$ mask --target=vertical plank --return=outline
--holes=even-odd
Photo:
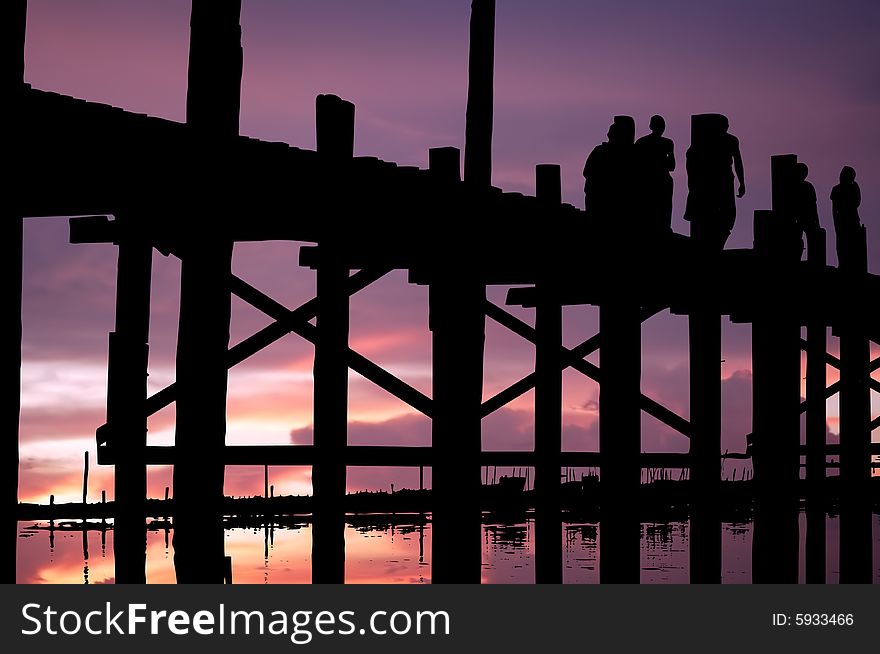
[[[535,328],[536,339],[535,434],[535,494],[536,500],[535,565],[537,583],[563,583],[563,548],[560,499],[562,435],[562,380],[560,354],[563,343],[562,305],[557,292],[559,281],[547,263],[536,286],[538,297]],[[559,165],[538,165],[536,169],[536,193],[538,200],[549,206],[558,206],[561,201]]]
[[[0,350],[0,370],[6,380],[6,391],[0,409],[4,445],[2,451],[2,511],[3,519],[1,552],[4,563],[0,572],[0,583],[16,583],[18,489],[19,479],[19,430],[20,408],[22,267],[22,248],[23,226],[22,217],[14,191],[17,186],[15,168],[11,167],[3,210],[0,213],[0,240],[3,244],[4,255],[0,260],[0,287],[6,308],[9,331]],[[11,107],[9,138],[12,154],[7,156],[7,161],[13,161],[21,145],[15,125],[20,117],[19,100],[23,87],[27,5],[26,0],[10,0],[3,3],[0,12],[0,24],[2,31],[2,78],[0,82],[4,99]]]
[[[806,469],[807,491],[806,503],[805,576],[807,583],[826,583],[826,539],[825,492],[826,399],[825,395],[826,379],[827,328],[824,317],[819,311],[810,311],[807,322],[806,373]],[[818,283],[826,265],[826,233],[821,229],[808,239],[808,260],[810,279]]]
[[[853,260],[846,262],[844,281],[853,303],[847,305],[839,326],[841,371],[840,376],[840,430],[841,464],[840,582],[845,583],[871,583],[873,570],[870,483],[871,406],[870,397],[870,344],[867,332],[865,315],[861,307],[865,298],[859,291],[860,281],[867,272],[867,253],[866,232],[863,225],[857,234],[858,241],[853,250]]]
[[[318,308],[316,324],[318,332],[314,364],[314,440],[316,459],[312,474],[314,508],[312,534],[312,583],[343,583],[345,577],[344,504],[346,485],[345,449],[347,444],[348,398],[348,366],[346,358],[349,335],[349,319],[348,266],[344,263],[336,235],[329,235],[320,243],[320,259],[316,271]],[[317,149],[323,165],[336,171],[332,175],[343,179],[345,167],[353,157],[355,108],[353,104],[334,95],[319,95],[316,100]]]
[[[477,283],[465,273],[445,270],[443,276],[430,284],[429,297],[433,350],[433,398],[432,445],[434,463],[432,469],[432,522],[433,542],[432,583],[479,583],[481,571],[481,511],[477,500],[480,496],[481,407],[485,329],[485,287]]]
[[[193,0],[187,104],[187,122],[197,139],[199,171],[193,181],[194,191],[201,191],[202,205],[193,204],[188,228],[183,232],[180,311],[177,354],[177,388],[176,460],[174,470],[175,526],[174,541],[176,575],[180,583],[223,583],[225,564],[222,511],[225,470],[222,457],[225,444],[227,378],[226,355],[229,346],[230,294],[226,281],[231,273],[233,244],[228,232],[221,189],[229,183],[223,163],[226,145],[238,132],[242,62],[240,16],[241,0]]]
[[[495,0],[472,0],[470,27],[469,78],[466,120],[464,174],[465,181],[479,187],[490,187],[491,181],[494,84]]]
[[[789,179],[788,173],[779,168],[793,166],[795,159],[774,157],[773,166],[774,176],[773,211],[755,211],[755,250],[768,280],[774,280],[773,285],[761,291],[752,327],[753,417],[753,461],[757,494],[753,546],[753,582],[758,583],[796,583],[798,578],[798,527],[800,460],[800,327],[788,298],[800,252],[791,245],[799,238],[796,226],[785,211],[790,204],[779,195],[788,191],[779,190],[778,179]]]
[[[640,528],[636,510],[641,477],[639,456],[641,443],[640,426],[641,322],[638,307],[623,301],[608,300],[600,306],[600,331],[602,342],[600,353],[599,440],[601,463],[600,488],[601,495],[600,532],[600,583],[638,583],[640,578]]]

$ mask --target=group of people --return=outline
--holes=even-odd
[[[588,157],[583,170],[586,213],[602,228],[623,233],[634,226],[629,220],[617,220],[617,216],[638,216],[640,235],[647,236],[671,232],[673,185],[672,174],[676,165],[673,141],[664,135],[666,125],[663,117],[656,115],[649,120],[650,133],[635,140],[635,121],[630,116],[616,116],[608,132],[608,140],[594,148]],[[736,198],[742,198],[746,191],[743,163],[738,140],[729,130],[728,118],[717,113],[694,116],[692,127],[692,143],[686,154],[688,194],[684,218],[691,223],[691,236],[713,249],[723,249],[733,229],[736,216]],[[858,212],[861,198],[854,169],[846,165],[840,173],[840,183],[833,188],[831,195],[838,259],[841,264],[854,260],[861,223]],[[797,163],[792,194],[792,213],[799,229],[809,244],[820,228],[815,188],[808,180],[809,169],[804,163]]]

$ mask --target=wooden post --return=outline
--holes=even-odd
[[[344,502],[346,483],[345,449],[347,445],[348,380],[349,296],[347,289],[349,267],[341,258],[336,241],[326,239],[321,243],[320,258],[316,273],[318,310],[316,323],[318,331],[314,364],[314,441],[316,460],[312,472],[314,512],[312,532],[312,583],[345,583]],[[353,155],[355,109],[353,104],[332,95],[321,95],[316,99],[317,135],[318,153],[324,166],[337,169],[341,178]]]
[[[264,467],[264,498],[269,498],[269,481],[268,466],[267,463]]]
[[[89,466],[89,452],[85,450],[84,455],[83,482],[82,491],[82,504],[84,510],[87,503],[88,488]]]
[[[461,178],[460,149],[453,147],[429,148],[429,171],[433,177],[444,182],[460,182]]]
[[[807,495],[806,502],[805,575],[807,583],[826,583],[826,537],[824,500],[825,492],[826,398],[826,374],[827,328],[821,313],[817,311],[809,315],[807,324],[806,369],[806,467]],[[824,272],[826,261],[826,234],[823,228],[814,234],[808,235],[807,252],[811,278],[818,284]]]
[[[641,478],[640,455],[640,422],[641,322],[638,305],[626,301],[630,291],[620,289],[621,300],[609,299],[600,306],[600,330],[602,342],[600,353],[600,387],[599,442],[601,460],[600,583],[638,583],[640,578],[640,545],[639,520],[636,511]],[[620,280],[626,279],[621,272]]]
[[[563,552],[560,498],[562,435],[562,379],[560,357],[562,345],[562,306],[557,293],[559,281],[548,269],[536,285],[538,297],[536,312],[535,459],[536,519],[535,552],[536,583],[563,583]],[[559,205],[561,198],[559,166],[537,166],[536,175],[537,198],[549,206]]]
[[[688,317],[689,342],[691,435],[690,441],[691,465],[691,512],[689,545],[690,579],[692,583],[721,583],[721,526],[718,512],[721,466],[721,318],[716,302],[719,273],[719,246],[721,242],[717,235],[718,225],[710,224],[718,219],[714,216],[691,216],[691,233],[692,249],[699,272],[699,288],[708,288],[708,292],[696,302]],[[692,148],[713,147],[704,141],[710,132],[707,126],[719,118],[714,115],[694,115],[692,119]]]
[[[721,583],[721,524],[718,510],[721,468],[721,319],[710,297],[689,315],[689,330],[691,433],[690,445],[692,478],[690,482],[692,502],[689,545],[690,579],[692,583]],[[713,280],[717,265],[717,258],[708,251],[701,274]]]
[[[557,164],[538,164],[536,167],[536,197],[540,200],[550,205],[558,205],[562,203],[561,182],[561,167]]]
[[[0,84],[5,102],[12,105],[9,135],[11,147],[6,160],[10,171],[4,194],[4,207],[0,215],[0,241],[3,245],[3,255],[0,259],[0,292],[3,298],[9,330],[0,349],[0,373],[6,381],[0,412],[3,440],[0,456],[3,462],[2,476],[2,508],[3,522],[0,552],[4,563],[0,568],[0,583],[16,583],[17,529],[19,468],[19,429],[20,407],[22,263],[22,243],[23,225],[19,202],[15,193],[17,172],[13,163],[21,146],[15,125],[19,118],[19,99],[23,90],[27,0],[11,0],[3,3],[0,12],[0,24],[2,31],[2,74]]]
[[[481,512],[477,499],[480,495],[481,407],[485,324],[485,287],[468,278],[467,272],[449,271],[430,285],[430,321],[433,339],[433,395],[432,448],[435,456],[432,471],[433,530],[434,556],[432,564],[432,581],[436,583],[480,583],[481,550],[480,546]]]
[[[473,0],[471,5],[468,97],[466,122],[464,176],[466,181],[480,187],[487,187],[491,186],[494,73],[495,0]]]
[[[432,525],[434,549],[432,583],[479,583],[481,567],[481,510],[476,498],[480,497],[481,406],[485,325],[485,286],[473,278],[479,273],[473,267],[474,253],[465,245],[458,248],[459,267],[449,270],[444,261],[433,271],[429,289],[429,326],[432,332],[433,389],[432,446],[434,457],[432,468]],[[455,181],[454,157],[451,150],[446,157],[431,156],[431,174],[439,179]],[[437,251],[452,250],[451,245]],[[475,189],[475,198],[481,190]]]
[[[227,183],[226,150],[238,132],[242,62],[240,16],[241,0],[193,0],[192,8],[187,123],[198,138],[198,180],[193,185],[201,190],[202,205],[192,203],[189,228],[183,234],[180,310],[177,356],[177,387],[176,459],[174,470],[175,522],[174,544],[177,581],[183,583],[223,583],[225,562],[222,514],[224,479],[223,450],[225,446],[227,377],[226,354],[229,346],[230,294],[227,281],[231,272],[233,244],[228,232],[222,190]]]
[[[132,214],[117,215],[118,239],[117,286],[115,331],[110,334],[108,360],[107,439],[106,448],[114,453],[116,461],[114,480],[116,515],[114,526],[114,554],[116,583],[145,583],[146,547],[145,515],[147,486],[145,461],[147,438],[147,419],[143,408],[147,395],[147,377],[152,261],[152,247],[135,226],[140,222]]]
[[[753,547],[753,581],[757,583],[796,583],[798,578],[798,488],[800,473],[800,326],[789,300],[800,253],[798,246],[799,233],[790,212],[790,189],[786,185],[791,178],[796,158],[792,156],[773,157],[773,211],[756,211],[754,227],[755,252],[768,280],[774,280],[772,286],[763,289],[752,325],[753,419],[753,459],[757,495]]]
[[[862,295],[852,290],[861,288],[861,281],[867,273],[867,248],[865,227],[861,226],[858,237],[858,247],[853,249],[855,260],[845,262],[845,282],[853,299],[844,312],[838,332],[840,336],[841,385],[840,394],[840,474],[842,483],[840,541],[840,582],[845,583],[872,583],[872,538],[870,488],[871,464],[870,342],[867,334],[865,313],[861,307],[864,300]]]

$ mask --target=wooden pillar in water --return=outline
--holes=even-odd
[[[806,475],[807,487],[806,506],[805,577],[807,583],[825,583],[826,577],[825,479],[826,413],[826,374],[827,328],[824,317],[820,311],[810,311],[807,318],[806,335]],[[810,277],[817,285],[824,273],[826,261],[826,236],[824,228],[807,236],[807,248]]]
[[[470,24],[469,76],[466,124],[464,169],[466,181],[481,187],[491,186],[494,77],[495,0],[472,0]]]
[[[27,5],[26,0],[7,0],[0,10],[0,23],[2,31],[2,78],[0,82],[5,103],[11,103],[12,109],[8,138],[12,140],[11,155],[7,154],[8,174],[3,208],[0,212],[0,240],[3,244],[3,255],[0,259],[0,281],[9,329],[0,352],[0,371],[6,381],[0,412],[0,418],[4,443],[0,452],[3,461],[2,478],[2,546],[0,550],[3,562],[0,583],[16,583],[17,522],[18,502],[21,345],[22,255],[23,222],[19,203],[15,195],[17,185],[15,167],[12,163],[21,144],[15,127],[20,115],[20,98],[24,88],[24,59]]]
[[[432,332],[433,392],[432,447],[434,457],[432,468],[432,536],[433,542],[432,583],[479,583],[481,570],[480,532],[481,528],[480,483],[481,418],[479,409],[482,398],[482,375],[485,290],[467,276],[469,271],[439,268],[429,286],[430,326]],[[460,154],[456,148],[438,148],[430,151],[430,173],[439,182],[454,189],[460,181]]]
[[[536,287],[538,297],[536,312],[535,460],[536,533],[535,540],[535,566],[537,583],[563,583],[563,550],[560,499],[562,435],[562,379],[560,357],[562,342],[562,306],[558,296],[558,280],[551,270],[545,270]],[[560,167],[556,165],[539,165],[536,169],[537,198],[549,211],[558,206],[561,200]],[[550,255],[545,261],[553,261]]]
[[[753,417],[753,461],[757,494],[753,546],[753,581],[757,583],[796,583],[798,579],[798,527],[800,459],[800,326],[795,307],[789,300],[794,293],[795,275],[800,255],[799,232],[791,212],[791,187],[796,159],[792,154],[772,157],[773,211],[755,211],[754,234],[755,252],[768,280],[773,280],[759,300],[752,327]]]
[[[632,300],[635,290],[628,287],[626,269],[608,272],[621,280],[616,296],[607,298],[600,306],[600,331],[602,342],[600,351],[599,442],[601,461],[600,488],[601,492],[600,533],[600,583],[638,583],[640,578],[640,526],[637,511],[637,500],[641,484],[640,451],[641,440],[640,429],[641,318],[638,305]]]
[[[224,207],[223,188],[231,182],[225,162],[238,128],[242,66],[240,0],[193,0],[192,7],[187,107],[187,122],[195,138],[200,182],[192,181],[200,199],[189,207],[189,225],[182,238],[181,253],[182,262],[180,312],[177,354],[177,382],[178,388],[174,485],[175,511],[174,529],[175,566],[178,583],[224,583],[225,560],[222,515],[224,483],[223,451],[225,446],[227,377],[226,354],[229,346],[230,292],[228,287],[233,248]]]
[[[443,276],[432,281],[429,288],[430,320],[432,334],[433,394],[432,448],[434,454],[432,472],[432,522],[433,540],[432,583],[479,583],[481,571],[481,545],[480,471],[482,378],[485,329],[485,287],[477,283],[467,269],[444,271]]]
[[[710,296],[702,299],[689,316],[690,395],[691,511],[689,549],[691,583],[721,583],[721,524],[719,515],[721,459],[721,318],[710,289]],[[713,253],[706,252],[702,262],[701,277],[705,280],[717,279],[718,257]],[[708,288],[713,289],[713,284],[709,281]]]
[[[313,495],[312,560],[312,583],[343,583],[345,576],[344,503],[346,483],[345,449],[347,445],[348,387],[349,294],[347,288],[349,266],[343,262],[336,242],[328,237],[321,242],[320,257],[316,270],[318,309],[316,325],[318,336],[315,348],[314,375],[314,440],[316,459],[312,472]],[[322,165],[340,171],[333,176],[344,180],[344,171],[353,156],[355,106],[333,95],[319,95],[316,101],[317,149]]]
[[[440,234],[429,288],[430,326],[432,331],[433,391],[432,448],[434,455],[432,474],[432,519],[433,543],[432,582],[437,583],[479,583],[481,578],[481,511],[477,499],[480,495],[481,406],[485,325],[485,284],[479,278],[479,253],[468,243],[460,245],[452,235]],[[464,180],[475,204],[490,188],[493,108],[494,32],[495,0],[473,0],[470,30],[469,76],[464,165]]]
[[[721,527],[719,514],[721,463],[721,318],[717,303],[717,289],[719,285],[719,270],[720,240],[707,223],[711,216],[702,221],[691,221],[691,237],[695,259],[699,270],[700,287],[709,289],[707,294],[696,301],[688,317],[690,381],[690,442],[691,464],[690,474],[691,506],[689,545],[690,583],[719,583],[721,579]],[[693,115],[691,132],[692,147],[700,149],[713,146],[703,141],[711,136],[711,125],[719,119],[718,115]]]
[[[850,287],[841,291],[851,298],[839,324],[841,373],[840,406],[840,453],[841,497],[840,532],[840,582],[845,583],[872,583],[872,521],[870,491],[871,461],[870,346],[867,330],[869,310],[864,309],[864,303],[869,301],[860,289],[862,280],[867,272],[867,248],[865,227],[861,226],[857,234],[856,247],[852,248],[853,261],[840,261],[844,282]]]

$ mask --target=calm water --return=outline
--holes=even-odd
[[[81,529],[59,528],[53,532],[33,528],[47,523],[19,522],[18,583],[113,583],[113,529],[102,532],[95,522],[84,538]],[[414,519],[411,524],[346,526],[346,581],[350,583],[430,583],[431,527]],[[231,528],[226,531],[226,553],[232,556],[235,583],[310,583],[310,526],[304,525],[270,529]],[[534,522],[530,519],[517,524],[486,524],[483,528],[483,581],[487,583],[534,583]],[[688,522],[642,523],[641,527],[641,583],[688,583]],[[601,525],[588,523],[563,524],[564,576],[565,583],[599,583]],[[750,583],[752,523],[723,523],[722,578],[725,583]],[[175,583],[173,566],[172,531],[156,528],[147,533],[147,583]],[[828,553],[828,583],[838,581],[837,518],[827,518]],[[875,583],[880,583],[880,515],[873,515]],[[803,546],[801,542],[801,578],[803,579]],[[806,520],[801,516],[802,535]]]

